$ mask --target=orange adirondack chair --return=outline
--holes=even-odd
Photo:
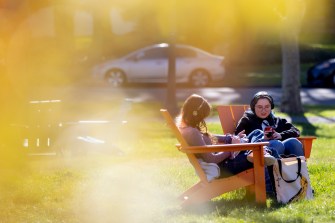
[[[224,133],[234,133],[235,131],[236,126],[239,120],[242,116],[245,111],[249,108],[249,105],[218,105],[217,108],[218,113],[222,128]],[[309,158],[311,153],[312,145],[313,140],[317,138],[314,136],[301,136],[296,139],[300,140],[303,145],[304,153],[306,158]]]
[[[186,154],[189,160],[199,177],[199,181],[184,192],[179,197],[182,207],[193,205],[209,201],[213,198],[225,193],[231,191],[241,188],[246,187],[248,195],[254,195],[257,203],[265,205],[266,197],[264,167],[264,161],[263,146],[268,145],[267,142],[256,143],[236,144],[209,145],[205,146],[189,146],[183,137],[175,123],[174,120],[166,109],[162,109],[160,110],[167,123],[179,142],[176,146],[178,150]],[[244,150],[252,150],[254,155],[254,167],[233,176],[225,178],[221,178],[208,181],[205,171],[202,168],[196,156],[197,153],[202,153],[226,151],[241,151]]]

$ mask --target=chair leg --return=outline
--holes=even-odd
[[[261,149],[253,150],[254,156],[254,167],[255,175],[254,173],[255,181],[255,199],[257,203],[264,204],[266,203],[266,196],[265,179],[264,162],[264,158],[263,149],[261,146]]]
[[[190,188],[188,189],[184,192],[177,198],[180,200],[184,200],[188,199],[189,196],[200,189],[201,189],[202,185],[201,181],[200,183],[199,181],[198,183],[194,185]]]
[[[301,140],[300,140],[303,145],[304,153],[305,157],[308,158],[309,158],[311,153],[312,143],[313,140],[311,139],[303,139]]]

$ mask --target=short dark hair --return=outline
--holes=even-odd
[[[274,102],[272,96],[265,91],[259,91],[261,92],[257,92],[253,97],[250,103],[250,107],[251,109],[255,114],[255,106],[257,103],[259,99],[265,99],[269,100],[269,101],[271,105],[271,109],[275,108],[274,107]]]

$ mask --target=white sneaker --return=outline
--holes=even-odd
[[[269,154],[267,150],[265,148],[264,151],[264,162],[265,166],[271,166],[276,162],[276,158]],[[252,163],[253,163],[253,152],[249,153],[247,156],[247,160]]]

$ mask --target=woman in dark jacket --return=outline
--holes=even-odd
[[[274,106],[273,98],[265,91],[260,92],[256,93],[251,101],[250,106],[251,110],[246,111],[238,123],[235,132],[240,132],[245,129],[245,134],[250,134],[253,130],[258,129],[263,130],[265,134],[257,140],[262,141],[269,141],[270,145],[268,146],[271,147],[277,151],[279,155],[281,154],[288,155],[293,154],[299,156],[304,156],[303,149],[301,142],[295,138],[300,136],[300,132],[293,124],[289,122],[285,119],[278,117],[273,114],[272,110]]]

